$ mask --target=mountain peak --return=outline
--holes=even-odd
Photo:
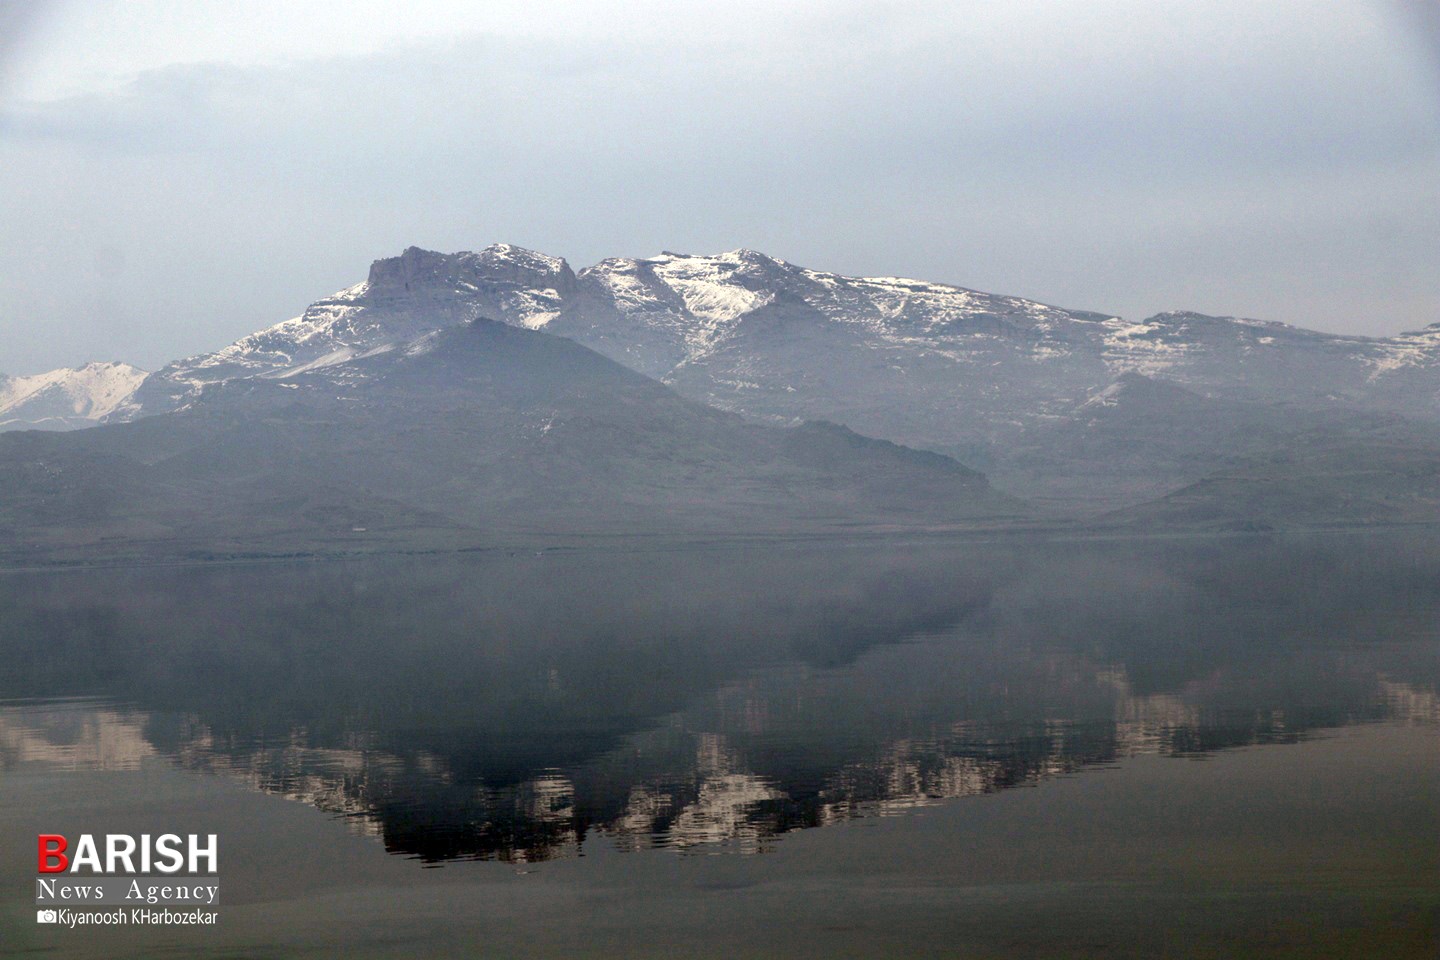
[[[432,275],[454,262],[456,257],[410,245],[399,256],[379,259],[373,262],[369,271],[367,283],[373,289],[397,285],[407,289],[412,282],[427,275]]]
[[[571,270],[565,259],[522,247],[506,243],[493,243],[482,249],[477,255],[482,259],[494,262],[508,262],[542,273],[547,272],[558,276]]]
[[[574,275],[565,259],[505,243],[494,243],[477,252],[465,251],[447,254],[414,246],[408,247],[398,256],[376,260],[371,264],[367,284],[373,292],[412,293],[427,290],[438,292],[439,288],[463,291],[485,281],[498,281],[552,288],[574,284]]]
[[[743,247],[712,254],[689,254],[670,251],[663,251],[658,255],[647,260],[652,263],[663,263],[675,261],[691,261],[715,264],[742,265],[788,266],[786,262],[759,251]]]
[[[774,424],[836,416],[862,432],[941,451],[964,452],[1009,438],[1050,416],[1069,412],[1126,370],[1159,377],[1204,395],[1258,400],[1279,394],[1324,403],[1374,395],[1395,406],[1434,405],[1429,370],[1440,366],[1434,334],[1383,341],[1318,333],[1280,324],[1176,310],[1138,322],[940,283],[894,276],[856,277],[808,269],[745,247],[705,255],[668,250],[651,258],[608,258],[575,273],[565,260],[506,242],[447,254],[412,246],[372,265],[368,281],[312,305],[303,316],[275,325],[210,355],[178,362],[145,382],[140,401],[146,414],[183,406],[204,384],[240,377],[277,377],[357,359],[481,316],[566,337],[706,403]]]
[[[0,376],[0,430],[29,429],[66,430],[90,425],[104,417],[133,408],[131,398],[135,391],[148,376],[147,372],[126,363],[111,361],[89,361],[75,368],[60,368],[29,376],[11,377]]]

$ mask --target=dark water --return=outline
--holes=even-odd
[[[945,956],[1435,956],[1440,938],[1440,547],[1421,538],[1334,536],[1328,538],[1008,545],[902,543],[551,551],[325,564],[19,573],[0,576],[0,815],[6,836],[0,954],[250,955]],[[206,931],[60,931],[32,923],[36,832],[219,832],[224,847],[222,927]]]

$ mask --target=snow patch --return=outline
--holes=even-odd
[[[1377,344],[1379,349],[1374,357],[1365,358],[1372,369],[1367,379],[1370,383],[1384,376],[1409,367],[1422,367],[1432,364],[1440,354],[1440,337],[1423,334],[1406,334]]]
[[[723,255],[713,258],[668,258],[656,263],[654,274],[682,298],[688,311],[705,325],[707,334],[712,333],[721,326],[771,301],[774,293],[751,290],[732,281],[736,267],[742,262]]]
[[[116,362],[92,362],[76,368],[61,368],[30,376],[0,378],[0,414],[7,414],[6,423],[88,420],[96,421],[132,406],[133,393],[150,374],[130,365]]]
[[[506,292],[500,299],[500,305],[505,314],[515,323],[528,329],[540,329],[562,313],[563,299],[557,290],[553,288],[519,290]]]
[[[566,269],[567,265],[565,259],[506,243],[495,243],[486,247],[475,256],[481,259],[496,260],[517,264],[527,268],[558,275]]]

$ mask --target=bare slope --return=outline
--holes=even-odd
[[[571,341],[478,319],[360,358],[275,378],[238,379],[208,388],[181,411],[67,435],[0,437],[0,540],[13,554],[66,548],[112,552],[134,549],[191,550],[206,554],[348,549],[352,546],[484,542],[496,536],[679,532],[749,534],[880,526],[990,523],[1021,514],[1017,503],[992,491],[983,476],[946,457],[859,436],[837,425],[814,423],[787,430],[759,425],[692,401]]]

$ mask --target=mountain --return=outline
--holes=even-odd
[[[835,424],[811,423],[788,429],[760,425],[695,402],[572,341],[478,318],[393,346],[375,346],[343,362],[315,363],[282,376],[237,378],[205,387],[177,412],[60,435],[21,433],[0,437],[0,554],[58,557],[185,554],[205,557],[493,543],[502,539],[648,533],[772,534],[868,527],[990,524],[1024,515],[1018,503],[991,490],[984,476],[947,457],[863,437]]]
[[[165,412],[185,404],[204,386],[242,377],[285,375],[346,361],[480,318],[492,318],[530,329],[542,327],[574,293],[576,278],[564,261],[506,245],[495,245],[480,252],[445,255],[409,248],[402,256],[374,262],[367,280],[310,305],[300,316],[251,334],[216,352],[176,361],[159,370],[136,393],[137,415]],[[132,419],[133,413],[115,419]]]
[[[1440,418],[1440,327],[1384,339],[1325,334],[1274,323],[1179,312],[1137,322],[942,284],[895,277],[857,278],[815,271],[745,249],[706,257],[668,253],[649,259],[608,259],[576,273],[561,259],[501,244],[473,253],[441,254],[414,248],[374,264],[366,281],[311,306],[302,316],[251,335],[217,352],[173,363],[146,381],[135,397],[139,413],[161,412],[182,405],[204,385],[241,375],[273,376],[347,359],[482,315],[571,338],[696,400],[762,421],[787,424],[816,418],[840,422],[860,432],[947,453],[986,468],[1028,431],[1064,416],[1125,372],[1166,380],[1211,398],[1395,411],[1412,417]]]
[[[1312,446],[1297,445],[1214,474],[1149,502],[1113,512],[1099,522],[1132,529],[1179,528],[1227,531],[1264,531],[1305,528],[1417,525],[1431,527],[1440,519],[1440,442],[1421,443],[1385,437],[1331,437]]]
[[[91,362],[77,368],[63,368],[32,376],[10,377],[0,374],[0,431],[28,429],[67,430],[88,426],[108,417],[123,418],[133,415],[132,396],[148,374],[128,364],[109,362]]]
[[[112,423],[196,408],[223,385],[257,399],[274,382],[294,387],[301,376],[350,377],[422,338],[484,318],[569,339],[712,408],[781,427],[820,420],[910,447],[938,451],[984,471],[1003,489],[1069,514],[1097,514],[1154,499],[1202,481],[1281,463],[1306,444],[1327,452],[1327,470],[1371,451],[1370,441],[1428,451],[1440,416],[1440,324],[1389,339],[1340,336],[1254,320],[1174,312],[1137,322],[942,284],[894,277],[857,278],[811,270],[746,249],[706,257],[667,253],[646,260],[612,258],[576,272],[562,259],[499,243],[475,252],[444,254],[413,248],[373,264],[365,281],[311,305],[301,316],[249,335],[216,352],[177,361],[141,381],[132,396],[113,402],[104,417]],[[375,414],[398,428],[409,400],[400,397],[394,414]]]
[[[1146,501],[1216,476],[1254,470],[1283,471],[1283,465],[1325,453],[1331,463],[1340,465],[1347,453],[1361,463],[1381,450],[1408,450],[1415,456],[1432,456],[1440,464],[1440,423],[1401,416],[1381,410],[1240,400],[1206,396],[1167,381],[1127,372],[1067,413],[1029,430],[990,469],[990,475],[1000,486],[1070,512],[1097,512]]]

